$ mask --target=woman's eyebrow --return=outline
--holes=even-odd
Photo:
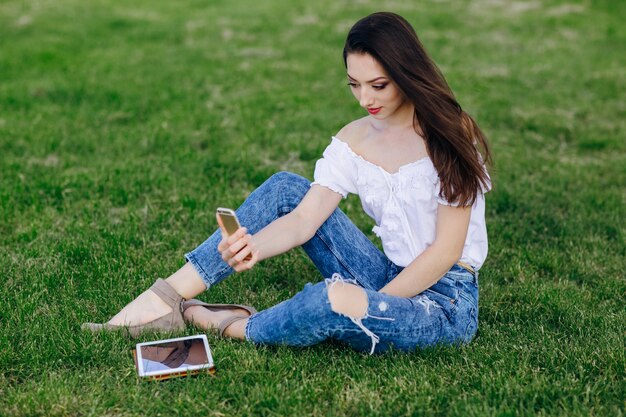
[[[381,76],[374,79],[367,81],[365,82],[370,84],[382,79],[386,79],[386,77],[382,76]],[[348,78],[349,78],[354,81],[356,81],[356,79],[351,76],[348,74],[347,73]]]

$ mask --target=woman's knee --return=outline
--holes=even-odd
[[[343,281],[335,281],[328,289],[328,298],[330,302],[332,310],[336,313],[353,318],[357,319],[366,315],[368,307],[368,299],[364,289],[354,284],[346,283]]]
[[[289,211],[293,210],[298,205],[310,188],[310,181],[302,176],[286,171],[282,171],[271,176],[266,182],[267,186],[277,193],[278,205],[279,209]]]
[[[294,296],[294,301],[301,316],[307,318],[314,318],[316,321],[320,322],[327,318],[331,321],[336,321],[338,316],[342,316],[357,319],[365,316],[368,308],[368,301],[367,296],[363,288],[348,282],[327,280],[314,284],[306,284],[302,291]]]
[[[310,181],[307,179],[297,174],[290,172],[286,171],[282,171],[272,175],[268,180],[268,182],[275,186],[283,187],[289,189],[302,189],[310,187]]]

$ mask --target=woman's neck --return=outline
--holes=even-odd
[[[415,109],[411,102],[407,101],[393,113],[393,114],[382,120],[378,120],[370,117],[370,123],[374,129],[380,132],[385,132],[403,130],[408,128],[413,129],[414,121]]]

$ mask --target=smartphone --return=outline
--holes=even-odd
[[[133,352],[138,373],[140,377],[158,380],[194,375],[204,370],[212,374],[216,371],[206,335],[191,336],[141,343],[137,344]]]
[[[241,226],[235,213],[232,209],[219,207],[217,210],[217,214],[220,218],[228,234],[231,235],[235,233]]]
[[[235,213],[232,209],[219,207],[217,210],[217,214],[220,218],[229,236],[235,233],[241,226]],[[244,261],[249,261],[252,257],[251,253],[244,258]]]

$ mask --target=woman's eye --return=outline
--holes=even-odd
[[[381,90],[385,88],[387,84],[382,84],[380,85],[373,85],[373,88],[376,90]]]
[[[355,88],[356,87],[356,83],[350,82],[348,82],[347,85],[352,88]]]

